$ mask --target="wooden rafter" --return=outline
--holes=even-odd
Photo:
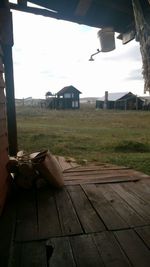
[[[18,4],[18,5],[23,6],[27,6],[27,0],[17,0]]]
[[[89,9],[93,1],[94,0],[80,0],[75,10],[75,15],[80,16],[85,16]]]
[[[133,13],[131,8],[125,5],[119,5],[113,1],[107,1],[109,0],[105,1],[107,0],[102,1],[99,3],[99,0],[94,1],[96,2],[103,6],[108,7],[106,8],[114,10],[131,15]]]
[[[58,15],[57,11],[56,13],[46,9],[32,7],[26,6],[22,6],[21,4],[21,6],[16,4],[10,3],[9,6],[10,4],[10,9],[12,9],[25,12],[34,14],[39,15],[45,16],[46,17],[50,17],[58,19],[60,18],[61,19],[63,19],[63,17],[61,18],[61,15],[58,16]]]
[[[134,20],[133,14],[132,5],[130,5],[130,1],[128,0],[127,5],[123,4],[122,6],[119,2],[119,0],[114,0],[116,1],[110,0],[105,1],[103,0],[76,0],[68,1],[67,7],[65,4],[66,0],[57,1],[51,0],[47,1],[43,0],[30,0],[31,3],[38,4],[42,6],[42,8],[37,8],[21,4],[26,0],[19,0],[18,4],[9,3],[10,9],[13,9],[34,14],[59,19],[70,21],[81,24],[84,24],[92,27],[96,27],[100,28],[109,25],[113,27],[115,31],[121,33],[127,31],[128,25],[131,25]],[[128,31],[135,29],[131,26],[129,26]],[[57,11],[51,11],[55,9]]]

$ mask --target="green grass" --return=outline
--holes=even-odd
[[[119,165],[127,166],[144,172],[150,174],[150,112],[146,111],[116,111],[110,110],[106,111],[102,110],[95,110],[94,107],[85,107],[75,111],[67,111],[49,110],[25,107],[17,107],[17,114],[18,136],[19,149],[29,152],[33,152],[48,148],[53,154],[73,157],[81,163],[84,158],[89,162],[102,162],[113,163]]]

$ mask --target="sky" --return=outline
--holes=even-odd
[[[100,53],[94,57],[95,61],[89,61],[90,55],[101,49],[99,40],[97,37],[98,28],[94,28],[69,22],[25,13],[17,11],[13,11],[13,23],[14,41],[13,52],[14,68],[15,98],[24,98],[28,97],[39,98],[45,98],[45,93],[48,91],[56,93],[64,87],[72,85],[82,92],[81,97],[100,97],[104,95],[105,91],[111,92],[126,92],[130,91],[138,95],[144,95],[144,84],[142,74],[142,63],[139,45],[136,41],[132,41],[124,46],[120,40],[115,38],[116,44],[116,49],[110,52]],[[115,36],[119,36],[116,32]]]

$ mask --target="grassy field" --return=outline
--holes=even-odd
[[[97,110],[93,107],[88,107],[84,106],[80,110],[72,111],[67,111],[49,110],[25,107],[17,107],[17,116],[18,134],[19,150],[24,150],[28,152],[34,152],[45,149],[49,149],[54,155],[62,155],[68,157],[74,157],[77,161],[82,162],[86,161],[99,163],[104,162],[131,167],[144,172],[150,174],[150,112],[145,111],[114,111],[110,110],[106,111],[102,110]]]

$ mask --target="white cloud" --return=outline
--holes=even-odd
[[[116,50],[109,53],[101,53],[96,56],[94,62],[88,61],[90,55],[94,53],[100,46],[97,36],[98,29],[69,22],[42,17],[15,11],[13,12],[14,32],[14,46],[13,50],[14,64],[15,85],[16,97],[26,97],[30,96],[37,97],[45,97],[45,92],[49,90],[55,93],[63,87],[71,84],[78,88],[83,93],[82,96],[95,96],[99,97],[103,95],[105,90],[112,92],[117,91],[131,91],[139,94],[143,94],[143,81],[138,80],[136,75],[134,80],[129,79],[130,75],[135,73],[136,70],[142,68],[141,58],[138,44],[133,41],[127,45],[123,46],[120,41],[116,39]]]

